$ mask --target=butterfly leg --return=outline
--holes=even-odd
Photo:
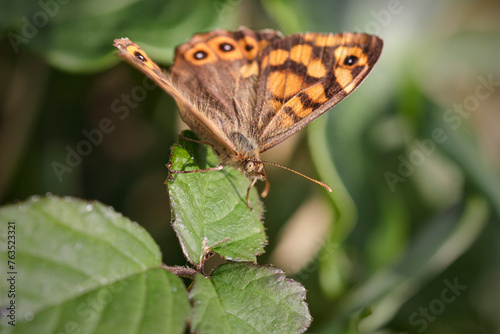
[[[255,210],[251,207],[250,203],[249,198],[250,191],[251,189],[255,184],[258,179],[257,178],[253,178],[252,181],[247,190],[246,199],[246,203],[249,209],[253,212]]]
[[[268,180],[266,171],[263,168],[263,172],[253,172],[250,177],[252,178],[251,184],[249,186],[247,190],[246,198],[246,202],[248,207],[252,212],[254,211],[250,204],[249,196],[250,194],[251,189],[255,184],[258,180],[264,181],[266,182],[265,189],[261,192],[261,197],[264,198],[266,197],[270,189],[270,184]]]

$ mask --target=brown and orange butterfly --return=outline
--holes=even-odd
[[[201,138],[203,143],[211,146],[220,159],[220,166],[191,172],[198,172],[219,170],[226,166],[236,167],[251,180],[246,197],[249,208],[248,193],[258,179],[266,182],[266,187],[260,196],[265,197],[269,191],[269,183],[260,154],[285,140],[341,101],[358,87],[375,65],[381,53],[383,42],[379,37],[360,33],[342,33],[338,34],[308,33],[282,36],[280,32],[272,30],[254,31],[243,27],[234,32],[219,30],[194,35],[187,43],[177,47],[173,66],[167,75],[144,53],[140,47],[126,38],[116,39],[114,44],[120,51],[119,56],[142,71],[159,86],[174,98],[178,105],[182,119]],[[305,177],[330,190],[324,183]],[[170,171],[176,173],[186,171]]]

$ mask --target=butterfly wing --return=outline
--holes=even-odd
[[[266,30],[255,32],[246,28],[233,32],[218,30],[193,36],[190,41],[178,47],[171,75],[167,75],[135,44],[126,39],[115,40],[115,46],[121,50],[120,56],[146,74],[177,101],[182,119],[204,140],[213,144],[220,155],[224,150],[231,154],[262,152],[276,145],[301,129],[306,125],[339,102],[357,88],[374,66],[380,55],[383,42],[378,37],[365,34],[327,34],[313,33],[299,34],[282,37],[278,31]]]
[[[121,39],[116,39],[114,45],[120,52],[118,55],[145,74],[161,88],[173,97],[179,107],[181,114],[195,130],[196,128],[199,136],[214,138],[218,141],[213,145],[224,147],[228,151],[235,151],[235,147],[227,139],[224,134],[204,113],[200,111],[194,99],[190,96],[183,93],[177,86],[173,84],[171,77],[163,72],[156,63],[152,61],[138,45],[132,42],[126,37]]]
[[[237,152],[256,151],[258,143],[250,127],[255,106],[259,69],[257,58],[264,49],[273,41],[281,38],[280,33],[272,30],[266,30],[255,32],[242,26],[239,31],[231,32],[223,30],[217,30],[207,33],[194,35],[188,42],[178,47],[171,72],[173,84],[191,101],[195,101],[197,110],[212,124],[224,133],[224,140],[231,142]],[[185,113],[181,111],[181,115],[186,123],[196,131],[196,127],[193,127],[190,112]],[[210,137],[203,139],[209,141]]]
[[[258,105],[255,111],[251,127],[255,128],[261,152],[265,151],[281,142],[302,128],[338,103],[356,89],[370,72],[380,56],[383,44],[382,40],[376,36],[358,33],[327,34],[315,33],[290,35],[274,41],[258,57],[260,72],[257,94]]]

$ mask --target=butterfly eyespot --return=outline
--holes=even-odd
[[[356,64],[358,62],[359,58],[357,56],[349,55],[351,56],[347,56],[344,60],[344,65],[348,66],[352,66]]]
[[[221,51],[228,52],[233,51],[235,48],[232,44],[224,42],[224,43],[219,44],[219,48]]]
[[[254,49],[254,46],[252,45],[248,45],[248,43],[245,47],[246,52],[247,51],[250,51]]]
[[[143,62],[146,62],[147,61],[145,57],[138,51],[135,51],[134,54],[134,56],[138,59]]]
[[[202,50],[195,52],[193,56],[196,60],[200,60],[204,59],[208,56],[207,52],[206,52]]]

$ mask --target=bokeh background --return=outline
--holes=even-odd
[[[170,149],[182,127],[173,100],[159,89],[144,85],[143,75],[116,57],[112,39],[127,37],[141,45],[148,54],[167,68],[171,63],[174,48],[196,33],[217,28],[237,29],[241,24],[253,29],[274,28],[286,34],[307,31],[335,32],[359,31],[377,34],[386,41],[381,59],[368,79],[349,98],[264,157],[327,182],[335,191],[330,195],[314,184],[285,171],[268,167],[272,190],[264,201],[267,211],[264,219],[270,242],[259,262],[276,264],[308,289],[307,301],[314,319],[309,333],[500,333],[500,224],[500,3],[495,0],[370,0],[349,1],[261,0],[108,1],[86,0],[0,0],[0,204],[9,203],[48,193],[102,201],[144,226],[161,246],[165,264],[183,266],[186,262],[170,225],[170,212],[165,184]],[[95,133],[108,121],[107,132]],[[79,158],[70,151],[84,152]]]

